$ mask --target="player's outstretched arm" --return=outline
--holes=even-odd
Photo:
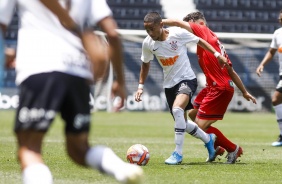
[[[227,59],[214,49],[208,42],[201,38],[200,37],[198,44],[199,46],[208,51],[214,54],[215,58],[216,57],[222,68],[225,67],[229,68],[230,66],[228,64]]]
[[[143,91],[144,83],[147,77],[149,70],[150,66],[150,62],[147,63],[143,62],[142,63],[140,72],[139,83],[137,91],[135,95],[135,101],[139,102],[142,101],[141,97],[143,93]]]
[[[242,93],[244,98],[248,101],[250,101],[250,100],[254,103],[256,104],[256,100],[246,89],[242,81],[235,70],[231,67],[229,67],[228,70],[228,72],[232,80]]]
[[[113,90],[115,96],[119,96],[121,98],[121,102],[117,108],[118,110],[122,108],[124,106],[124,102],[126,97],[125,80],[124,73],[124,66],[123,49],[121,40],[119,35],[117,31],[117,25],[113,17],[109,16],[98,22],[98,26],[106,33],[108,39],[109,47],[109,54],[110,60],[113,66],[114,73],[116,78],[116,82],[118,86],[114,92]]]
[[[68,12],[68,10],[64,9],[57,0],[40,0],[40,2],[54,14],[56,15],[63,26],[67,29],[73,32],[79,36],[81,35],[81,31],[79,27],[75,22],[70,16]]]
[[[169,26],[177,26],[183,28],[192,33],[193,33],[193,30],[191,28],[189,23],[181,20],[175,19],[162,19],[162,23],[163,21],[164,25]]]
[[[109,56],[107,43],[98,36],[92,32],[94,31],[92,30],[84,30],[81,35],[81,39],[83,46],[87,53],[91,62],[92,62],[92,70],[94,78],[94,81],[98,81],[99,79],[103,78],[109,65]]]
[[[259,77],[260,77],[262,72],[263,72],[264,66],[269,63],[275,54],[277,50],[278,49],[270,48],[266,54],[265,55],[259,66],[257,67],[256,72]]]

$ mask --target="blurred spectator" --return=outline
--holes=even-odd
[[[3,36],[2,29],[0,29],[0,88],[2,88],[4,83],[4,62],[5,58],[4,53],[4,40]]]

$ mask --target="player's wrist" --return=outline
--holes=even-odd
[[[138,89],[142,89],[143,91],[144,85],[145,84],[140,84],[139,82]]]
[[[220,56],[221,54],[219,52],[215,52],[214,55],[216,58]]]
[[[79,25],[75,24],[73,25],[71,26],[73,27],[68,28],[70,32],[71,32],[76,35],[80,37],[82,36],[83,30]]]

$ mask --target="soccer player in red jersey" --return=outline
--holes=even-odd
[[[220,130],[211,125],[218,120],[222,120],[225,113],[234,93],[234,82],[242,93],[244,98],[249,101],[256,103],[256,99],[250,94],[249,94],[237,73],[232,69],[232,64],[223,46],[214,32],[208,28],[204,15],[200,12],[193,12],[184,17],[183,21],[171,19],[163,19],[163,24],[171,26],[178,26],[183,28],[208,42],[211,45],[220,53],[228,59],[228,66],[221,66],[214,55],[208,52],[197,46],[197,53],[199,60],[199,64],[206,77],[206,87],[201,90],[194,101],[194,108],[189,113],[189,117],[197,123],[199,127],[208,133],[214,133],[217,137],[215,144],[216,153],[215,157],[211,159],[207,159],[208,162],[214,161],[217,155],[222,155],[226,149],[228,153],[227,158],[227,163],[235,163],[236,159],[243,153],[243,149],[240,146],[233,143],[224,136]]]

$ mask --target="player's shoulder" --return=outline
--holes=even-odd
[[[149,42],[153,41],[153,40],[148,34],[143,41],[143,43],[149,43]]]
[[[274,35],[281,34],[282,34],[282,27],[280,28],[279,28],[274,31]]]
[[[149,45],[153,44],[154,41],[148,34],[143,41],[143,47],[149,47]]]
[[[175,26],[170,27],[166,28],[171,32],[180,32],[185,31],[185,29]]]
[[[187,34],[190,34],[190,32],[183,28],[177,27],[170,27],[166,29],[170,30],[169,31],[169,35],[171,36],[175,35],[176,36],[181,36],[182,35],[183,36]]]

